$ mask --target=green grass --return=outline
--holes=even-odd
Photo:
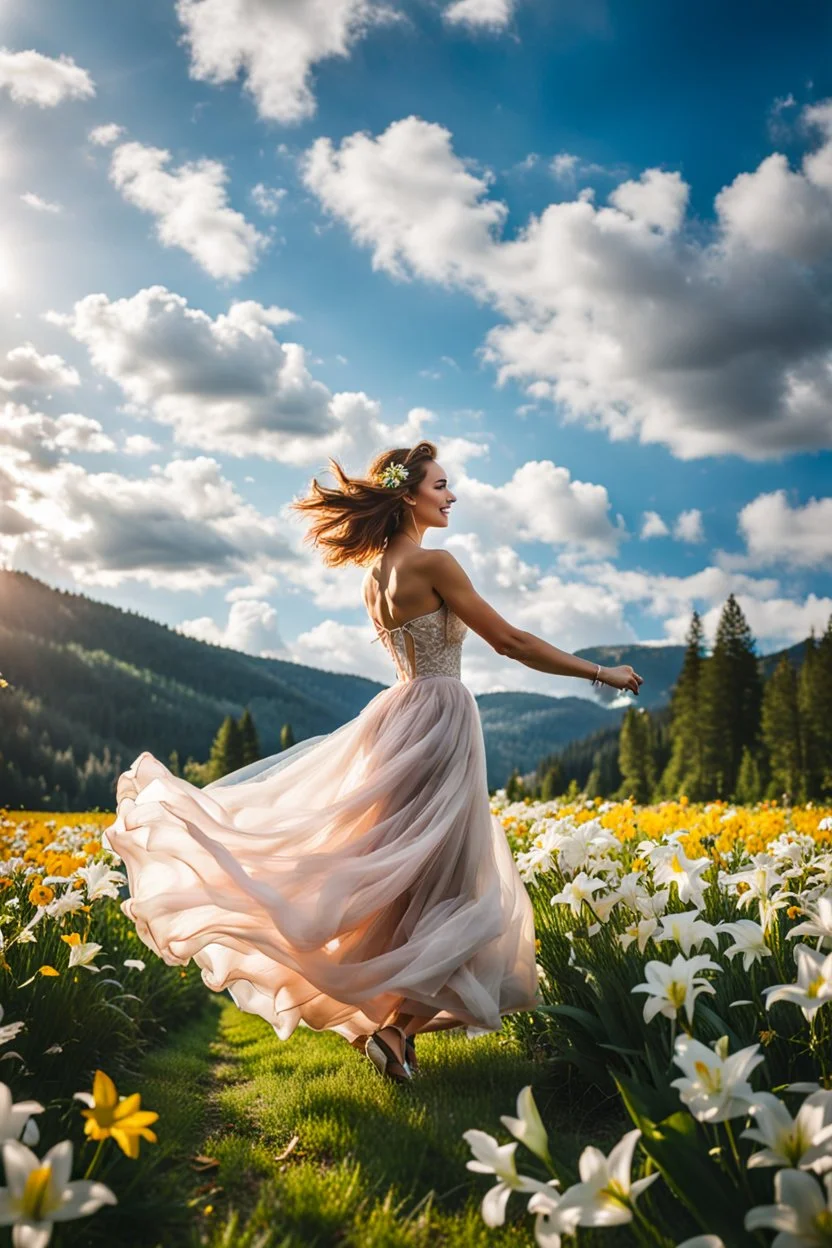
[[[146,1061],[142,1080],[143,1104],[160,1110],[159,1137],[157,1164],[159,1175],[179,1184],[179,1207],[164,1212],[162,1182],[147,1207],[147,1226],[127,1239],[119,1227],[118,1242],[236,1248],[317,1248],[340,1244],[354,1248],[483,1248],[533,1245],[532,1222],[521,1196],[511,1197],[506,1227],[492,1230],[483,1224],[479,1204],[491,1181],[465,1169],[471,1154],[461,1132],[475,1126],[508,1141],[499,1115],[513,1113],[518,1089],[530,1082],[558,1152],[572,1161],[590,1140],[607,1150],[626,1127],[618,1108],[574,1099],[562,1082],[547,1085],[547,1067],[526,1057],[517,1041],[504,1033],[468,1040],[462,1032],[437,1033],[417,1039],[421,1071],[413,1083],[401,1087],[381,1079],[367,1060],[334,1033],[300,1028],[284,1043],[262,1019],[240,1011],[226,998],[218,998],[206,1015]],[[581,1240],[611,1248],[629,1243],[625,1230]],[[199,1152],[220,1163],[200,1175],[189,1159]],[[542,1175],[528,1153],[520,1149],[521,1170]]]

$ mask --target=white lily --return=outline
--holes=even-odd
[[[637,909],[637,901],[645,892],[643,877],[643,872],[639,870],[632,870],[620,879],[616,890],[619,901],[633,911]]]
[[[645,892],[636,897],[636,907],[643,917],[647,918],[651,917],[660,918],[665,913],[670,897],[670,891],[668,887],[656,891],[652,894]]]
[[[679,1090],[680,1098],[697,1121],[712,1123],[720,1122],[749,1113],[748,1101],[755,1096],[747,1077],[754,1068],[765,1060],[758,1044],[742,1049],[731,1055],[727,1054],[727,1037],[723,1037],[713,1049],[685,1035],[676,1038],[673,1061],[683,1072],[683,1076],[671,1081],[671,1086]]]
[[[552,1190],[548,1192],[537,1192],[532,1195],[528,1203],[528,1212],[536,1214],[534,1231],[537,1248],[561,1248],[563,1234],[572,1235],[578,1227],[581,1214],[580,1208],[575,1206],[564,1206],[563,1199],[558,1192]],[[554,1186],[558,1181],[553,1179],[548,1182]]]
[[[100,1182],[85,1180],[70,1182],[73,1148],[71,1140],[65,1140],[55,1145],[40,1160],[26,1145],[14,1140],[2,1142],[2,1154],[7,1186],[0,1189],[0,1225],[13,1225],[13,1248],[45,1248],[51,1237],[54,1222],[70,1220],[96,1212],[103,1204],[117,1204],[116,1196],[108,1187]]]
[[[710,941],[714,948],[718,948],[718,935],[716,927],[701,918],[701,912],[696,909],[690,909],[685,911],[665,914],[661,920],[661,927],[653,938],[656,944],[671,940],[677,943],[686,957],[701,946],[706,941]]]
[[[547,1191],[547,1185],[530,1177],[518,1175],[514,1155],[518,1145],[516,1141],[500,1146],[494,1137],[478,1129],[469,1129],[462,1134],[474,1154],[474,1158],[466,1163],[467,1168],[475,1172],[495,1175],[499,1181],[484,1196],[480,1210],[484,1221],[490,1228],[504,1224],[507,1201],[512,1191],[526,1192]]]
[[[82,966],[97,973],[101,969],[91,963],[92,961],[102,949],[102,945],[91,942],[80,942],[70,946],[70,950],[68,966],[72,968]]]
[[[548,1141],[548,1135],[533,1097],[531,1086],[527,1085],[517,1094],[517,1117],[502,1115],[500,1120],[513,1136],[533,1153],[545,1162],[551,1162]]]
[[[129,958],[123,960],[123,965],[129,968],[136,969],[140,971],[144,971],[146,967],[145,960]]]
[[[677,1248],[725,1248],[724,1241],[718,1236],[710,1234],[702,1234],[689,1239],[678,1245]]]
[[[691,860],[678,843],[671,842],[665,845],[655,845],[650,851],[650,857],[653,868],[653,878],[656,884],[670,886],[675,883],[680,901],[692,903],[696,908],[704,907],[704,884],[700,877],[711,864],[711,860],[706,857]]]
[[[633,1153],[642,1132],[636,1128],[623,1136],[607,1157],[596,1147],[589,1146],[583,1150],[579,1160],[579,1171],[581,1182],[564,1191],[559,1207],[564,1215],[570,1207],[581,1210],[578,1225],[586,1227],[612,1226],[628,1223],[633,1219],[631,1204],[659,1176],[658,1171],[633,1183],[631,1176]]]
[[[794,949],[798,978],[796,984],[776,985],[764,989],[767,1010],[777,1001],[785,1001],[800,1006],[806,1019],[810,1019],[816,1010],[832,998],[832,953],[825,955],[806,945],[801,944]]]
[[[741,909],[755,900],[767,898],[772,889],[783,884],[783,878],[777,868],[777,861],[770,853],[759,853],[750,858],[750,866],[743,870],[724,876],[724,883],[733,891],[737,893],[737,904]],[[739,885],[743,886],[740,891]]]
[[[68,888],[45,907],[45,911],[50,917],[59,918],[65,915],[79,911],[85,905],[83,890]]]
[[[763,928],[753,920],[743,919],[733,922],[724,922],[719,925],[719,930],[727,932],[736,942],[724,951],[724,955],[730,959],[741,954],[743,959],[743,969],[748,971],[753,963],[763,958],[772,956],[772,952],[765,941]]]
[[[640,920],[627,926],[617,939],[625,951],[635,941],[640,952],[643,953],[648,942],[658,927],[658,920],[652,916]]]
[[[715,989],[700,973],[705,970],[722,970],[708,955],[695,955],[688,960],[680,952],[670,964],[655,960],[648,962],[645,967],[646,982],[635,986],[631,992],[646,992],[652,999],[645,1002],[643,1014],[644,1022],[649,1022],[659,1013],[673,1019],[677,1017],[680,1010],[684,1008],[688,1023],[692,1024],[696,997],[704,992],[713,994]]]
[[[783,1103],[773,1093],[761,1092],[755,1097],[750,1109],[756,1125],[742,1132],[743,1136],[766,1146],[752,1154],[748,1161],[748,1168],[774,1166],[813,1171],[820,1174],[832,1169],[832,1093],[822,1090],[807,1096],[794,1119]]]
[[[124,872],[113,870],[104,861],[98,861],[77,869],[76,875],[83,880],[86,886],[87,900],[91,902],[102,897],[118,898],[118,887],[128,882]]]
[[[31,1100],[14,1103],[11,1090],[5,1083],[0,1083],[0,1140],[17,1140],[32,1114],[44,1112],[44,1107],[39,1101]]]
[[[26,1025],[24,1021],[18,1021],[0,1027],[0,1045],[5,1044],[16,1036]],[[4,1007],[0,1003],[0,1020],[2,1020],[4,1013]]]
[[[552,906],[559,903],[569,905],[572,914],[576,917],[580,917],[583,902],[592,903],[593,893],[605,887],[605,881],[588,876],[585,872],[581,871],[575,878],[567,883],[562,891],[550,898]]]
[[[770,1248],[827,1248],[830,1241],[829,1228],[832,1221],[832,1174],[824,1178],[825,1192],[815,1178],[804,1171],[786,1168],[778,1171],[774,1178],[775,1205],[753,1207],[745,1215],[745,1228],[750,1231],[766,1228],[779,1231]]]
[[[827,942],[832,943],[832,890],[828,890],[817,899],[814,907],[801,907],[801,913],[807,915],[808,919],[791,929],[787,934],[790,939],[800,936],[819,938],[821,948]]]

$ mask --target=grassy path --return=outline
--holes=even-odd
[[[205,1017],[148,1060],[142,1082],[143,1102],[161,1110],[159,1149],[178,1156],[180,1175],[186,1159],[200,1154],[217,1162],[199,1174],[191,1162],[188,1227],[159,1226],[159,1243],[234,1248],[326,1248],[329,1244],[359,1248],[528,1246],[534,1242],[522,1198],[512,1197],[506,1228],[491,1230],[483,1224],[478,1205],[490,1181],[464,1167],[471,1154],[461,1132],[475,1126],[507,1140],[499,1115],[514,1112],[517,1090],[530,1082],[545,1119],[566,1154],[575,1156],[589,1139],[602,1145],[617,1138],[618,1123],[598,1122],[592,1127],[543,1085],[543,1068],[524,1057],[510,1036],[490,1035],[469,1042],[462,1032],[419,1037],[420,1077],[405,1088],[386,1083],[340,1036],[301,1028],[285,1043],[259,1018],[241,1012],[226,996],[213,999]],[[615,1248],[616,1240],[607,1232],[603,1244]]]

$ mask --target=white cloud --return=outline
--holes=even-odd
[[[281,651],[269,653],[263,656],[279,658],[325,670],[359,675],[390,685],[397,677],[390,657],[381,642],[372,644],[374,633],[369,622],[353,625],[328,618],[300,634]]]
[[[74,387],[80,384],[80,378],[76,369],[68,364],[59,354],[41,355],[31,342],[8,351],[4,361],[0,359],[0,391],[12,392],[19,389],[34,390],[47,390]]]
[[[262,183],[258,183],[252,188],[251,197],[255,205],[264,216],[275,216],[279,210],[280,204],[287,193],[286,188],[269,187]]]
[[[673,536],[678,540],[690,543],[698,543],[704,541],[704,533],[701,510],[693,508],[681,512],[674,525]]]
[[[819,597],[810,592],[803,601],[783,597],[763,599],[738,595],[738,602],[756,639],[768,650],[798,643],[807,638],[812,630],[818,635],[825,631],[832,612],[832,597]],[[706,636],[713,643],[722,607],[718,605],[713,607],[703,615],[702,620]],[[683,640],[689,620],[666,623],[666,631],[680,644]]]
[[[494,541],[501,540],[541,541],[554,546],[567,546],[597,555],[614,551],[624,533],[623,521],[614,526],[609,516],[610,502],[606,488],[600,485],[571,479],[569,471],[548,460],[527,462],[520,466],[504,484],[496,486],[465,476],[453,486],[462,516],[462,523]]]
[[[200,640],[258,656],[284,650],[277,624],[278,612],[270,603],[253,599],[243,599],[231,603],[227,624],[221,627],[209,616],[184,621],[177,626],[177,631]]]
[[[748,557],[740,560],[745,565],[761,566],[782,563],[798,567],[819,567],[832,562],[832,497],[812,498],[805,505],[792,507],[789,503],[785,491],[781,490],[760,495],[741,510],[738,517],[739,529],[747,544]],[[736,557],[729,557],[730,562],[736,562]]]
[[[117,472],[91,472],[63,458],[67,442],[75,446],[87,438],[79,416],[52,419],[9,403],[0,422],[6,452],[0,474],[0,558],[5,564],[50,579],[73,578],[80,585],[116,586],[132,580],[154,588],[195,591],[228,583],[231,578],[291,567],[297,557],[284,536],[284,525],[273,516],[264,516],[242,499],[232,483],[223,477],[218,462],[206,457],[174,460],[162,467],[153,464],[148,477],[132,478]]]
[[[734,452],[755,461],[832,444],[832,334],[825,311],[830,295],[832,244],[832,104],[822,104],[804,112],[819,142],[794,173],[776,153],[751,173],[742,173],[716,197],[716,220],[708,235],[685,215],[690,190],[677,173],[652,168],[616,187],[602,206],[587,195],[549,205],[510,238],[503,237],[509,208],[489,194],[493,178],[454,153],[450,131],[412,116],[393,123],[377,138],[363,132],[348,136],[337,146],[324,137],[313,143],[303,162],[304,180],[328,212],[346,223],[356,241],[372,250],[372,265],[402,280],[414,277],[465,290],[504,318],[488,334],[482,355],[496,367],[499,385],[515,380],[535,401],[550,399],[564,418],[604,429],[611,438],[663,444],[682,460]]]
[[[455,0],[444,11],[444,18],[448,23],[463,25],[475,29],[487,29],[498,32],[510,24],[515,8],[516,0]]]
[[[109,146],[117,142],[118,140],[125,132],[123,127],[115,123],[106,123],[96,127],[89,131],[88,138],[91,143],[97,146]]]
[[[43,212],[56,215],[62,213],[62,206],[59,202],[45,200],[40,196],[33,192],[26,192],[20,195],[20,199],[29,207],[36,211]]]
[[[51,417],[24,404],[6,402],[0,405],[0,443],[4,448],[4,462],[10,467],[17,463],[26,463],[40,470],[49,470],[58,465],[68,452],[79,451],[98,453],[115,450],[115,444],[104,432],[100,422],[76,413],[66,413],[56,417]]]
[[[50,58],[33,50],[13,52],[5,48],[0,48],[0,89],[5,88],[13,101],[19,104],[34,104],[41,107],[54,107],[66,100],[90,98],[95,95],[95,86],[88,72],[77,65],[71,57]]]
[[[229,177],[221,161],[205,159],[189,162],[169,170],[171,152],[128,141],[114,149],[110,171],[111,180],[127,201],[156,217],[156,234],[163,246],[179,246],[213,277],[238,280],[253,269],[267,240],[237,211],[229,206],[226,185]]]
[[[172,428],[177,444],[240,456],[256,455],[292,464],[323,463],[329,454],[339,456],[348,468],[362,470],[381,444],[408,445],[424,436],[426,426],[436,421],[432,413],[416,407],[397,425],[383,421],[380,406],[362,392],[333,394],[309,372],[305,351],[299,344],[279,342],[272,330],[295,318],[291,312],[250,301],[232,303],[228,312],[213,319],[203,311],[189,307],[184,298],[159,286],[144,289],[131,298],[111,301],[105,294],[90,295],[78,302],[69,316],[48,315],[88,348],[93,367],[118,385],[137,410]],[[442,443],[443,462],[454,471],[468,459],[485,453],[485,448],[471,440],[450,438]]]
[[[126,437],[124,441],[123,448],[124,453],[133,456],[143,456],[152,453],[161,449],[160,444],[153,439],[145,435],[139,434],[133,434]]]
[[[65,413],[54,419],[55,431],[54,441],[56,446],[67,452],[101,453],[117,451],[116,444],[104,431],[99,421],[77,413]]]
[[[640,536],[642,540],[669,535],[670,530],[664,521],[658,513],[651,510],[643,512]]]
[[[235,81],[241,73],[261,117],[287,124],[299,122],[313,115],[316,107],[310,79],[313,66],[328,57],[348,57],[353,45],[376,23],[391,20],[395,15],[387,5],[366,0],[255,0],[178,0],[177,11],[191,55],[190,74],[196,79],[217,84]]]

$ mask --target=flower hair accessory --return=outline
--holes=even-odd
[[[390,462],[377,479],[380,484],[387,488],[396,488],[400,485],[406,482],[408,473],[405,465],[400,462]]]

